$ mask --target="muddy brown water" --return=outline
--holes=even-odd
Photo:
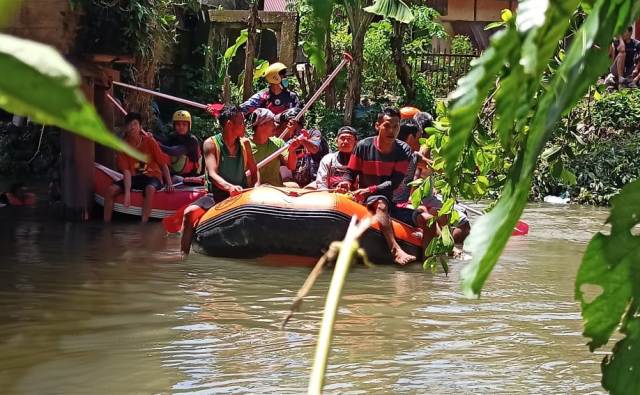
[[[310,269],[302,267],[279,267],[194,255],[185,262],[175,263],[178,240],[165,237],[159,222],[145,226],[123,220],[109,226],[96,222],[81,224],[42,220],[42,209],[0,209],[0,394],[126,394],[305,393],[321,312],[330,274],[326,272],[285,330],[280,329],[281,320]],[[325,392],[357,394],[381,393],[478,394],[515,393],[601,393],[599,364],[602,354],[590,355],[581,334],[579,307],[573,300],[573,283],[583,250],[593,233],[601,229],[607,214],[605,210],[570,206],[530,205],[523,218],[532,225],[529,237],[512,239],[479,300],[465,300],[460,291],[459,273],[464,263],[452,261],[450,275],[425,273],[419,266],[403,269],[390,266],[356,267],[350,274],[339,313]]]

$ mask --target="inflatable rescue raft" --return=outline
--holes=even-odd
[[[180,186],[176,186],[173,192],[167,192],[163,190],[156,192],[153,199],[151,215],[152,218],[162,218],[173,215],[177,210],[194,201],[205,194],[204,187]],[[95,166],[95,200],[99,205],[104,206],[104,196],[110,186],[115,181],[120,181],[124,176],[118,172],[96,163]],[[130,207],[125,207],[123,203],[124,196],[121,194],[116,197],[114,204],[114,211],[126,214],[141,216],[142,212],[143,198],[142,191],[133,190],[131,193],[130,203]]]
[[[331,242],[343,239],[352,216],[360,218],[370,215],[366,208],[345,195],[326,191],[315,191],[261,186],[222,201],[210,209],[200,219],[196,230],[193,247],[195,251],[212,256],[235,258],[255,258],[271,255],[284,255],[310,257],[319,257],[326,251]],[[378,224],[374,224],[361,238],[360,243],[373,263],[389,263],[394,262]],[[394,220],[394,232],[401,247],[408,253],[422,258],[421,240],[415,233],[418,229]]]

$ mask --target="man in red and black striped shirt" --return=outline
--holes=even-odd
[[[361,188],[353,192],[356,200],[365,202],[370,211],[374,213],[392,253],[395,263],[402,265],[415,261],[416,257],[408,254],[400,247],[395,238],[391,222],[391,216],[410,225],[416,226],[416,216],[414,210],[397,208],[392,202],[393,192],[403,180],[407,172],[412,155],[412,150],[407,144],[397,139],[400,128],[400,115],[397,109],[387,108],[381,112],[375,125],[378,135],[364,139],[358,143],[349,161],[349,173],[346,181],[339,184],[338,188],[348,190],[357,177]]]

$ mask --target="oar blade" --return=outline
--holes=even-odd
[[[529,226],[526,222],[522,221],[518,221],[518,222],[514,228],[514,230],[512,233],[513,236],[524,236],[528,235],[529,231]]]

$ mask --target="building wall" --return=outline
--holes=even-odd
[[[68,54],[73,51],[73,45],[75,41],[79,19],[78,13],[71,10],[68,0],[29,0],[23,2],[20,10],[14,18],[6,31],[10,34],[20,37],[29,39],[51,45],[64,54]]]
[[[496,21],[500,19],[500,15],[502,10],[510,7],[510,3],[513,9],[517,3],[517,1],[501,0],[448,0],[448,11],[447,15],[442,16],[442,21]]]

